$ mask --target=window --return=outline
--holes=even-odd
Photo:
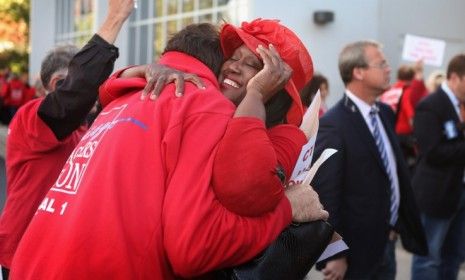
[[[129,64],[145,64],[160,56],[170,36],[189,24],[204,22],[209,22],[215,24],[219,24],[225,20],[229,20],[228,16],[227,7],[229,0],[139,0],[139,7],[133,14],[130,19],[129,34]]]
[[[56,34],[55,43],[65,42],[72,43],[81,46],[86,43],[93,33],[94,15],[94,0],[56,0]]]

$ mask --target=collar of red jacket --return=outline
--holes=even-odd
[[[134,66],[130,66],[116,72],[103,84],[99,87],[99,99],[102,107],[104,107],[117,98],[130,92],[137,92],[143,90],[147,83],[145,78],[136,77],[128,79],[118,79],[123,71]],[[166,53],[159,59],[159,63],[184,72],[195,74],[201,78],[208,80],[213,86],[219,89],[217,78],[209,68],[201,62],[195,58],[180,52],[171,51]]]
[[[210,68],[209,68],[199,60],[193,57],[181,52],[174,51],[170,51],[163,54],[159,59],[159,63],[174,68],[183,72],[195,74],[200,77],[208,80],[217,88],[219,88],[219,84],[217,78],[214,74]]]

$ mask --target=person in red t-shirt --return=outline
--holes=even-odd
[[[6,147],[7,196],[6,201],[0,220],[0,264],[6,276],[19,242],[45,195],[57,178],[69,155],[86,131],[87,127],[82,125],[88,112],[97,99],[98,87],[110,74],[118,54],[118,49],[112,45],[122,25],[129,15],[133,8],[133,0],[111,0],[109,4],[109,15],[99,30],[81,50],[76,54],[78,48],[69,46],[61,46],[52,50],[43,61],[41,67],[41,79],[49,94],[43,98],[36,99],[21,107],[10,124]]]
[[[283,197],[272,212],[257,218],[241,217],[230,212],[216,199],[211,187],[211,180],[215,153],[234,112],[234,105],[218,91],[218,82],[212,70],[218,72],[222,60],[217,33],[197,25],[201,32],[179,33],[171,39],[159,63],[199,75],[207,86],[204,91],[187,83],[185,97],[180,99],[174,96],[174,86],[168,86],[156,102],[143,102],[138,95],[128,94],[116,99],[104,109],[68,159],[58,179],[44,200],[24,236],[13,261],[12,275],[18,279],[45,278],[94,279],[172,279],[177,276],[192,277],[222,267],[235,265],[250,259],[266,247],[291,222],[291,215],[298,221],[322,218],[327,215],[311,190],[297,187],[286,190],[287,199]],[[258,106],[264,110],[263,104],[286,79],[281,76],[287,72],[274,48],[267,49],[260,47],[257,52],[264,61],[264,67],[247,86],[246,104],[255,113]],[[133,93],[139,92],[146,84],[145,79],[132,78],[126,81],[133,86]],[[195,53],[198,59],[180,52]],[[241,67],[251,67],[241,60]],[[247,106],[237,112],[247,113]],[[310,204],[304,199],[311,198]]]

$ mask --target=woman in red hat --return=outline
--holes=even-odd
[[[246,216],[258,216],[274,209],[283,195],[283,187],[276,175],[281,176],[284,183],[289,178],[303,144],[302,132],[298,128],[303,116],[303,109],[299,92],[311,78],[313,73],[313,63],[307,50],[296,34],[275,20],[257,19],[249,23],[245,22],[239,28],[227,23],[221,29],[220,38],[225,60],[219,75],[220,91],[238,107],[219,148],[215,163],[212,181],[215,193],[220,202],[231,211]],[[247,89],[248,82],[264,67],[256,48],[272,45],[292,71],[292,75],[285,85],[284,89],[277,89],[258,99]],[[112,81],[117,77],[125,78],[135,75],[145,77],[146,66],[140,66],[127,72],[121,71],[116,73],[102,88],[110,89]],[[278,161],[280,168],[269,171],[268,177],[260,176],[250,170],[256,170],[259,161],[274,163]],[[263,153],[263,146],[271,140],[275,153]],[[244,118],[248,118],[248,129],[244,129]],[[236,123],[241,123],[240,127],[236,128]],[[268,130],[264,133],[264,123]],[[242,117],[240,122],[234,119]],[[104,101],[109,98],[103,95]]]
[[[299,91],[311,78],[313,73],[312,60],[306,48],[297,36],[290,30],[275,20],[258,19],[249,23],[245,22],[239,28],[227,23],[221,28],[220,37],[225,60],[219,75],[220,89],[225,96],[238,106],[234,118],[242,117],[253,117],[258,123],[257,114],[264,105],[266,114],[261,116],[261,125],[266,124],[267,134],[276,151],[277,161],[281,167],[285,178],[283,182],[287,183],[301,149],[292,150],[294,146],[285,144],[298,138],[300,131],[298,127],[302,121],[303,111]],[[254,146],[262,145],[250,133],[247,139],[242,131],[238,129],[235,135],[228,130],[219,148],[214,166],[213,177],[213,189],[220,202],[229,209],[242,215],[251,216],[260,215],[273,209],[278,203],[276,194],[282,191],[282,186],[263,180],[261,184],[252,185],[248,184],[238,184],[237,174],[249,174],[256,161],[262,160],[271,155],[260,155],[254,152]],[[263,96],[262,100],[253,98],[253,93],[246,87],[262,67],[257,50],[258,45],[272,46],[279,54],[282,59],[292,70],[292,74],[283,89],[277,89],[278,93],[272,92],[273,96]],[[244,163],[232,166],[230,162],[239,162]],[[241,106],[249,108],[248,112],[242,110]],[[253,105],[254,109],[250,110]]]
[[[301,149],[306,140],[299,128],[304,113],[299,92],[312,77],[313,67],[311,58],[306,48],[295,34],[276,20],[257,19],[249,23],[245,22],[239,28],[227,23],[221,28],[220,39],[225,60],[219,75],[220,91],[238,107],[219,147],[215,161],[212,182],[213,188],[218,199],[227,209],[244,216],[259,216],[274,209],[284,194],[282,183],[287,183]],[[292,73],[284,88],[266,92],[266,96],[257,96],[247,88],[248,83],[264,67],[258,52],[258,46],[267,46],[278,52],[281,59],[291,68]],[[115,73],[101,88],[100,98],[104,106],[120,95],[128,92],[119,86],[116,92],[111,84],[117,82],[118,78],[127,78],[137,76],[146,77],[147,66],[160,71],[160,65],[143,66],[124,69]],[[164,68],[163,73],[149,73],[154,80],[173,82],[176,75],[184,74],[174,69],[168,71]],[[269,172],[253,172],[258,168],[267,168]],[[266,147],[272,143],[271,153]],[[192,80],[192,76],[186,75],[186,79]],[[168,78],[158,79],[163,75]],[[153,84],[150,80],[148,84]]]

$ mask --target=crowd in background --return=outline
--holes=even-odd
[[[16,74],[18,73],[13,73],[7,68],[0,70],[0,122],[6,125],[9,124],[18,109],[29,101],[35,98],[44,96],[45,92],[41,83],[37,78],[33,85],[30,85],[29,80],[29,75],[26,73]]]

